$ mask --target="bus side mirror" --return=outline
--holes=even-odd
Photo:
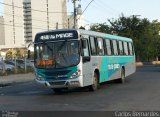
[[[28,54],[27,58],[30,59],[30,50],[28,50]]]
[[[87,46],[87,41],[86,40],[82,40],[82,48],[86,48]]]

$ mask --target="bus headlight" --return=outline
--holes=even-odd
[[[82,71],[78,70],[77,71],[73,73],[70,77],[71,79],[76,78],[80,76],[81,72]]]

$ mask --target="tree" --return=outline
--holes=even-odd
[[[18,59],[22,58],[22,54],[20,50],[21,49],[16,48],[14,55],[14,57],[18,58]]]
[[[90,30],[100,32],[107,33],[111,33],[110,27],[105,23],[101,24],[93,24],[90,28]]]
[[[106,25],[106,23],[100,24],[96,24],[91,26],[91,30],[100,32],[109,33],[116,32],[117,35],[127,37],[132,38],[134,42],[135,51],[137,59],[138,60],[143,61],[147,61],[154,60],[160,56],[160,38],[159,34],[160,28],[160,22],[159,22],[156,20],[151,22],[147,19],[146,18],[142,19],[138,18],[137,17],[133,15],[132,17],[126,17],[122,14],[118,19],[111,19],[113,20],[108,19],[108,21],[110,24],[111,25]]]
[[[12,50],[8,50],[6,54],[6,59],[12,59]]]

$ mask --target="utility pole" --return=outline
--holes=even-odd
[[[14,8],[14,0],[12,0],[12,10],[13,22],[12,20],[13,26],[13,36],[14,46],[15,44],[15,18],[14,11],[15,13]]]
[[[47,12],[47,28],[49,31],[49,9],[48,4],[48,0],[46,0]]]
[[[70,27],[70,19],[68,17],[68,30]]]
[[[74,9],[74,24],[73,28],[76,28],[76,1],[78,0],[72,0],[73,5]]]
[[[58,29],[58,21],[56,24],[56,29]]]

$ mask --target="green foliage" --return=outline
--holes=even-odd
[[[15,52],[14,57],[18,58],[18,59],[22,58],[22,53],[21,55],[20,49],[16,49]]]
[[[15,58],[19,59],[23,58],[23,53],[19,50],[21,49],[15,48],[17,49],[11,49],[7,51],[6,55],[6,59],[11,59]]]
[[[92,25],[90,30],[100,32],[107,33],[111,33],[110,27],[105,23],[101,24],[96,24]]]
[[[91,30],[101,32],[107,33],[111,33],[113,32],[120,36],[123,36],[128,37],[133,39],[136,55],[138,61],[149,61],[156,60],[156,58],[160,56],[160,34],[159,36],[160,28],[160,22],[159,22],[156,20],[155,20],[151,22],[147,19],[146,18],[142,19],[138,18],[137,16],[127,17],[126,18],[123,14],[117,19],[111,19],[113,20],[108,19],[108,21],[110,24],[111,25],[106,25],[106,23],[100,24],[96,24],[91,26]]]
[[[6,59],[11,59],[12,57],[12,51],[10,49],[6,54]]]

